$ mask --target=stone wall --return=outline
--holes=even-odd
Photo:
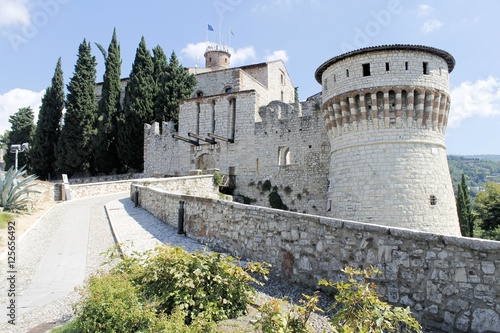
[[[324,125],[318,97],[302,103],[289,104],[277,101],[260,108],[256,107],[259,95],[252,91],[198,98],[181,104],[181,113],[199,113],[199,126],[195,117],[180,117],[179,135],[187,138],[189,131],[196,132],[196,128],[205,136],[208,131],[225,136],[230,136],[230,128],[228,111],[231,107],[230,98],[236,98],[236,113],[234,143],[219,141],[215,144],[199,142],[199,147],[173,138],[174,128],[165,123],[160,135],[159,124],[146,125],[144,142],[145,162],[145,174],[149,176],[186,175],[192,170],[207,168],[218,168],[222,174],[232,174],[236,176],[236,185],[235,194],[242,196],[258,205],[270,206],[268,192],[262,190],[262,184],[268,179],[276,189],[285,205],[291,210],[322,215],[326,210],[326,195],[328,187],[328,177],[330,144],[326,132],[322,130]],[[213,113],[215,117],[215,132],[209,128]]]
[[[71,199],[76,199],[88,197],[129,191],[130,185],[134,180],[125,180],[123,181],[114,181],[97,183],[93,183],[74,185],[70,185],[70,189]],[[61,197],[57,200],[66,200],[65,195],[64,184],[56,184],[55,186],[61,187]]]
[[[342,278],[341,270],[345,265],[362,266],[374,265],[384,273],[376,278],[382,297],[395,305],[409,306],[421,323],[450,332],[496,332],[500,326],[500,248],[500,242],[449,236],[347,221],[311,215],[295,213],[219,200],[172,193],[149,186],[143,186],[138,182],[132,185],[132,191],[139,190],[140,205],[167,223],[177,226],[179,200],[185,201],[185,229],[189,237],[194,238],[214,248],[227,251],[242,258],[270,262],[273,266],[273,272],[284,278],[314,286],[320,278],[335,280]]]

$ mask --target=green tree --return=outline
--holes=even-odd
[[[121,69],[120,46],[117,40],[116,29],[114,29],[111,41],[107,53],[102,49],[105,60],[105,71],[103,79],[102,94],[98,104],[98,116],[96,125],[97,131],[96,139],[94,142],[94,159],[93,168],[95,173],[110,173],[114,170],[118,170],[121,168],[118,157],[117,144],[117,136],[118,118],[121,113],[121,106],[120,102],[121,92]]]
[[[154,103],[154,121],[160,123],[160,129],[161,127],[161,123],[167,119],[168,112],[167,108],[168,94],[167,86],[169,65],[168,64],[167,58],[162,48],[158,44],[153,50],[153,58],[155,86],[153,99]]]
[[[61,119],[65,101],[63,74],[61,66],[61,59],[59,57],[52,80],[51,86],[47,88],[40,108],[36,129],[33,141],[33,145],[30,153],[31,157],[31,164],[33,171],[40,179],[49,179],[55,175],[56,169],[56,147],[59,137],[61,129]]]
[[[96,62],[95,57],[91,55],[91,47],[89,43],[85,40],[80,44],[74,74],[67,87],[68,91],[66,107],[66,112],[64,116],[64,122],[58,144],[57,149],[57,165],[61,172],[72,175],[78,173],[88,172],[92,158],[92,145],[96,132],[95,126],[96,114],[95,92]]]
[[[458,216],[461,230],[462,236],[469,237],[474,237],[474,221],[475,217],[472,209],[472,205],[469,190],[466,181],[465,175],[462,173],[461,183],[458,185],[458,189],[456,199]]]
[[[182,99],[189,98],[195,89],[196,83],[196,79],[194,75],[189,73],[179,62],[175,52],[172,52],[169,62],[166,86],[166,97],[165,106],[167,113],[165,121],[173,121],[177,127],[179,112],[179,101]]]
[[[478,214],[479,220],[479,226],[482,231],[481,237],[489,239],[500,240],[500,184],[498,183],[488,182],[485,187],[486,191],[477,193],[475,204],[475,208]]]
[[[118,154],[127,169],[143,170],[143,158],[144,146],[143,142],[144,134],[144,123],[152,123],[154,104],[153,100],[154,86],[154,80],[153,76],[154,68],[151,55],[147,48],[144,37],[142,37],[136,53],[135,58],[125,91],[124,112],[123,117],[119,120],[118,131],[119,137],[118,150]]]
[[[15,154],[10,152],[11,145],[16,144],[21,144],[27,143],[31,145],[35,129],[34,120],[34,113],[30,106],[21,108],[14,114],[9,117],[9,121],[11,124],[11,130],[9,131],[7,145],[7,151],[4,157],[5,165],[5,169],[8,169],[15,164]],[[26,150],[23,152],[18,152],[18,168],[27,165],[27,170],[30,170],[29,159],[29,155]]]

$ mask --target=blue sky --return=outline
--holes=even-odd
[[[62,58],[65,84],[72,78],[78,46],[85,38],[91,42],[98,64],[97,81],[101,81],[104,69],[102,56],[94,43],[108,47],[114,26],[121,46],[122,64],[122,77],[128,77],[141,36],[145,37],[149,50],[159,44],[169,54],[174,50],[185,67],[203,66],[203,55],[206,39],[215,42],[221,40],[232,48],[232,65],[237,66],[280,58],[284,60],[301,100],[320,91],[320,85],[314,80],[314,71],[325,61],[341,53],[362,47],[389,44],[412,44],[433,46],[449,52],[456,58],[456,66],[450,76],[452,104],[446,139],[448,154],[500,154],[500,19],[500,0],[467,1],[463,0],[360,0],[342,1],[320,0],[148,0],[144,1],[102,0],[0,0],[0,132],[10,128],[9,116],[17,111],[19,107],[30,106],[37,112],[45,88],[49,86],[58,57]],[[215,32],[208,31],[207,24],[213,25]]]

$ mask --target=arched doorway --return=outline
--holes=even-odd
[[[199,156],[196,161],[196,168],[200,170],[206,171],[209,169],[214,169],[215,167],[215,162],[212,155],[210,154],[203,154]]]

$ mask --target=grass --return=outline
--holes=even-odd
[[[6,228],[8,222],[14,220],[14,215],[9,213],[3,212],[1,212],[0,215],[0,229],[2,229]]]

